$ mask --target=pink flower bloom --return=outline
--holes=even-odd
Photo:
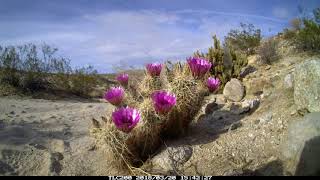
[[[129,75],[127,74],[121,74],[116,77],[116,78],[119,83],[123,86],[127,86],[128,84]]]
[[[124,98],[125,93],[123,88],[121,87],[113,87],[107,91],[104,96],[105,99],[112,104],[116,106],[120,105],[122,101]]]
[[[152,99],[154,103],[154,107],[156,111],[157,112],[161,114],[165,114],[169,112],[176,104],[176,96],[165,91],[157,91],[152,94]]]
[[[133,108],[127,107],[125,108],[123,107],[118,109],[112,113],[112,119],[116,127],[120,130],[126,133],[129,133],[138,123],[140,119],[140,112],[137,110]]]
[[[210,92],[214,92],[219,88],[220,84],[220,80],[217,78],[209,77],[207,81],[207,86]]]
[[[147,63],[146,68],[148,72],[152,77],[159,76],[160,76],[160,75],[162,68],[162,64],[158,63],[151,63],[153,64],[148,64]]]
[[[193,57],[194,58],[189,58],[187,61],[189,65],[189,67],[195,79],[196,78],[202,78],[210,69],[212,65],[209,61],[206,60],[201,58],[197,58]]]

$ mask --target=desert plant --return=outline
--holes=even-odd
[[[239,51],[237,52],[227,43],[225,43],[224,48],[221,44],[217,37],[218,36],[213,36],[213,47],[209,47],[208,52],[206,53],[202,53],[198,51],[194,53],[194,56],[198,57],[202,57],[208,59],[213,65],[210,70],[210,73],[221,81],[221,88],[219,89],[223,89],[224,85],[232,78],[238,78],[240,75],[241,69],[247,65],[247,56]]]
[[[248,24],[240,23],[240,29],[232,29],[225,38],[225,42],[233,47],[234,50],[239,50],[244,52],[248,55],[254,54],[255,52],[255,48],[258,47],[262,38],[260,29],[256,29],[254,25],[252,24]]]
[[[313,11],[313,16],[312,18],[304,17],[302,21],[303,21],[303,27],[298,32],[295,41],[297,45],[300,49],[314,51],[320,51],[320,8],[318,8]]]
[[[27,44],[19,46],[9,46],[0,48],[0,83],[9,85],[25,92],[33,92],[43,90],[62,90],[64,91],[87,96],[90,90],[95,84],[95,76],[96,72],[93,67],[85,68],[81,68],[73,70],[70,65],[70,60],[56,55],[58,49],[45,44],[38,46],[31,44]]]
[[[118,160],[114,163],[121,167],[125,166],[134,173],[134,167],[141,166],[143,162],[149,158],[149,156],[156,152],[161,144],[163,138],[176,137],[184,134],[187,130],[191,122],[199,111],[205,95],[208,90],[205,85],[206,74],[209,69],[207,65],[211,63],[203,59],[197,58],[191,58],[188,63],[183,64],[179,63],[173,64],[172,70],[159,72],[159,69],[152,71],[148,65],[144,80],[141,82],[139,91],[144,91],[141,95],[142,99],[134,98],[130,97],[130,92],[126,92],[125,98],[116,98],[117,108],[112,115],[117,115],[118,120],[114,120],[116,124],[112,126],[112,122],[106,122],[105,126],[101,127],[94,127],[91,131],[92,135],[96,138],[97,144],[102,146],[106,145],[110,148],[114,159]],[[133,113],[118,113],[123,112],[125,107],[132,109],[136,109],[140,117],[138,125],[133,123]],[[131,116],[123,120],[123,117]],[[126,98],[131,98],[130,102]],[[123,102],[120,104],[118,100]]]
[[[88,96],[90,92],[97,84],[97,80],[96,76],[97,72],[92,66],[87,66],[89,67],[84,67],[76,69],[74,71],[70,77],[69,82],[70,80],[71,85],[70,86],[70,91],[75,94],[81,96]]]
[[[267,64],[271,64],[280,58],[279,56],[280,56],[278,52],[277,51],[278,45],[278,41],[272,38],[268,40],[267,40],[261,44],[261,45],[258,49],[258,53],[260,56],[263,63]]]
[[[19,70],[21,66],[21,62],[19,56],[18,56],[16,48],[12,46],[8,46],[3,48],[0,57],[0,82],[3,83],[11,85],[14,87],[18,87],[20,82]]]

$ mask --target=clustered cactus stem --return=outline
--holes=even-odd
[[[114,157],[124,164],[129,164],[133,166],[138,166],[150,156],[157,151],[161,144],[163,138],[180,136],[184,134],[199,111],[205,95],[208,90],[213,91],[219,88],[220,83],[219,79],[209,79],[206,87],[206,79],[209,71],[213,64],[202,58],[189,58],[185,64],[177,63],[171,70],[163,71],[164,64],[156,63],[146,65],[146,74],[139,87],[142,99],[138,101],[131,94],[120,87],[112,88],[106,92],[105,97],[106,100],[117,107],[112,114],[112,119],[113,125],[109,120],[104,127],[96,128],[92,131],[98,141],[109,145],[114,153]],[[123,74],[116,77],[121,85],[127,85],[129,76]]]

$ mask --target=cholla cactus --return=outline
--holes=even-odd
[[[224,85],[232,78],[238,78],[240,74],[241,69],[247,65],[247,59],[246,55],[236,52],[227,44],[223,47],[221,47],[221,44],[217,37],[218,36],[213,36],[213,42],[214,40],[213,46],[209,48],[207,53],[202,53],[198,51],[197,50],[194,54],[195,57],[205,58],[210,62],[214,64],[216,66],[212,66],[210,70],[211,75],[215,76],[216,77],[220,79],[221,85],[220,83],[221,88],[219,89],[223,89]]]

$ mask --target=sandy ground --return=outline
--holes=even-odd
[[[103,158],[104,153],[94,148],[94,141],[89,135],[89,128],[91,125],[91,117],[98,119],[113,109],[110,105],[106,103],[78,101],[74,100],[62,101],[57,101],[11,97],[0,97],[0,175],[106,175],[112,173],[108,169],[108,162]]]

